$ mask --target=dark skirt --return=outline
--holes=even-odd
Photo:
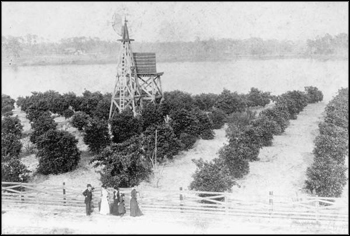
[[[115,200],[114,201],[111,208],[111,214],[116,215],[120,215],[118,209],[118,202],[119,201]]]
[[[126,213],[126,211],[125,207],[124,202],[120,202],[118,206],[118,211],[119,215],[122,215]]]
[[[138,205],[137,200],[135,198],[131,198],[130,203],[130,216],[136,217],[137,216],[142,216],[143,214],[140,209]]]

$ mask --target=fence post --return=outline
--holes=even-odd
[[[24,201],[23,188],[22,184],[23,186],[22,182],[20,187],[21,193],[21,198],[20,196],[22,203]]]
[[[182,208],[183,204],[183,195],[180,193],[180,209],[181,213],[183,213],[182,209],[184,208]],[[183,190],[182,186],[181,188],[180,186],[180,192]]]
[[[273,210],[273,191],[269,191],[269,206],[270,204],[269,213],[270,217],[271,217]]]
[[[65,182],[63,182],[63,201],[64,199],[63,204],[66,205],[66,196],[65,198],[66,193],[65,186]]]
[[[316,217],[316,223],[319,223],[319,200],[318,195],[314,196],[316,197],[315,202],[315,217],[316,215],[315,219]]]
[[[225,207],[225,214],[228,215],[228,195],[225,191],[224,193],[224,197]]]

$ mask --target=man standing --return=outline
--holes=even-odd
[[[85,201],[84,201],[86,205],[86,215],[90,215],[91,214],[91,210],[92,194],[92,186],[89,184],[87,184],[87,188],[83,193],[83,194],[85,197]]]

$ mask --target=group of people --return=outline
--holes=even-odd
[[[105,185],[103,185],[101,191],[101,200],[99,204],[99,210],[100,214],[106,215],[110,214],[123,217],[126,212],[124,197],[126,195],[119,193],[119,188],[115,188],[113,192],[113,200],[111,204],[109,204],[108,193]],[[130,216],[134,217],[143,215],[138,205],[136,195],[138,194],[134,186],[131,191],[130,208]],[[91,207],[92,197],[92,192],[93,188],[89,183],[86,190],[82,193],[85,197],[86,211],[86,215],[90,215],[92,211]]]

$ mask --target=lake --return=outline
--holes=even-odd
[[[183,62],[157,63],[157,72],[164,72],[162,79],[163,91],[182,90],[193,94],[206,93],[220,93],[224,88],[241,93],[247,93],[252,86],[261,90],[270,92],[276,96],[289,90],[304,90],[304,86],[316,86],[323,92],[325,102],[329,101],[341,87],[348,87],[348,81],[349,69],[347,60],[331,60],[323,61],[311,59],[282,59],[260,60],[243,59],[235,61],[211,62]],[[116,70],[116,64],[107,64],[103,65],[63,65],[43,66],[9,67],[2,67],[2,94],[6,94],[15,99],[19,96],[30,95],[32,91],[42,91],[53,90],[63,93],[71,91],[79,95],[86,89],[91,91],[112,92],[115,80]]]

